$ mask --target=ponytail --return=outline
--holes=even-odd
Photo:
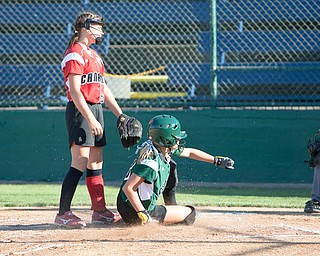
[[[72,36],[69,41],[68,44],[67,49],[66,47],[66,51],[71,47],[78,41],[79,37],[79,33],[77,30]]]

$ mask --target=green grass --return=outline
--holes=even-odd
[[[243,207],[277,207],[300,208],[304,207],[305,202],[310,199],[310,191],[306,189],[295,189],[255,188],[225,188],[193,187],[189,188],[183,187],[179,187],[177,191],[177,200],[179,204],[184,205],[188,204],[196,206],[210,206]],[[58,206],[60,194],[61,184],[0,184],[0,207],[26,207],[49,206]],[[90,206],[90,199],[85,185],[81,184],[77,189],[73,201],[73,206]],[[118,186],[105,186],[106,201],[109,206],[114,206],[119,188]],[[161,196],[159,203],[163,203]]]

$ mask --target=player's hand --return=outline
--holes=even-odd
[[[92,120],[91,120],[88,122],[91,130],[92,134],[96,136],[99,136],[103,134],[103,129],[100,123],[95,119],[94,119]]]
[[[212,163],[216,166],[226,169],[233,170],[234,168],[234,162],[231,158],[222,156],[215,156],[214,159],[214,163]]]
[[[147,222],[151,222],[152,219],[147,210],[142,210],[144,211],[138,211],[137,214],[140,220],[141,220],[141,224],[143,225],[147,223]]]

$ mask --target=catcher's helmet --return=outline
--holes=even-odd
[[[159,144],[162,146],[167,147],[171,147],[177,144],[177,140],[183,139],[187,137],[187,135],[185,131],[181,131],[181,126],[179,121],[174,117],[170,115],[158,115],[151,119],[148,125],[147,134],[150,139],[154,142]]]

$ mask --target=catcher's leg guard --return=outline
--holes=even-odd
[[[195,208],[192,206],[188,206],[190,205],[186,206],[187,207],[191,208],[191,213],[182,221],[176,224],[180,224],[191,225],[195,222],[196,212]]]

